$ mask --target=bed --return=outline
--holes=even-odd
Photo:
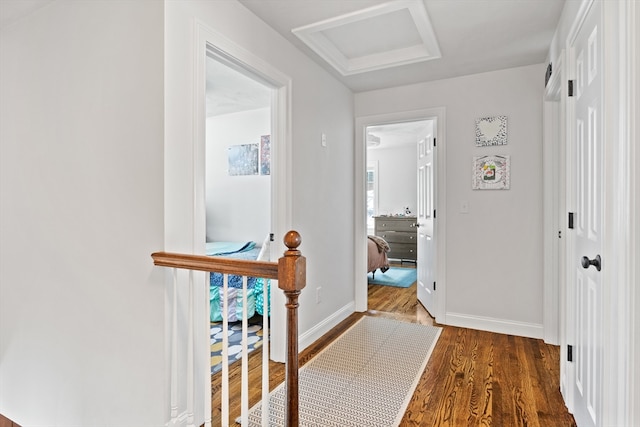
[[[388,243],[383,239],[381,237],[369,235],[367,240],[368,246],[368,268],[367,272],[373,272],[374,276],[377,269],[379,269],[384,273],[389,269],[389,264],[387,256],[387,253],[390,249]]]
[[[229,275],[227,300],[223,300],[223,275],[219,273],[210,273],[210,300],[211,304],[210,317],[211,322],[218,322],[223,320],[223,313],[225,313],[228,321],[233,322],[241,320],[243,315],[242,276]],[[207,242],[206,247],[206,255],[220,257],[228,257],[237,259],[260,260],[268,260],[268,239],[260,248],[253,241],[233,242]],[[247,281],[247,315],[249,319],[256,314],[269,316],[270,312],[270,280],[261,278],[249,277]],[[267,290],[267,303],[264,302],[263,289],[266,284]]]

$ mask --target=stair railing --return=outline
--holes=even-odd
[[[278,280],[278,287],[283,290],[286,298],[286,351],[285,374],[285,427],[297,427],[299,421],[298,410],[299,406],[298,381],[298,298],[306,283],[306,259],[298,249],[302,239],[297,231],[290,231],[284,235],[284,243],[288,248],[277,262],[258,261],[164,252],[156,252],[151,255],[155,265],[172,268],[222,273],[224,284],[223,296],[227,293],[228,275],[243,276],[243,287],[245,298],[243,322],[243,331],[246,331],[246,295],[247,277],[252,277]],[[268,365],[267,346],[268,332],[265,330],[263,347],[262,414],[262,425],[267,427],[269,410],[268,406],[269,396]],[[225,403],[225,397],[229,395],[227,360],[223,360],[222,403],[222,426],[228,425],[228,399]],[[248,384],[246,363],[246,353],[243,358],[242,381],[242,424],[247,426],[248,400]],[[204,407],[205,426],[211,426],[211,388],[209,385]],[[223,346],[228,346],[226,331],[226,316],[223,316]],[[195,326],[189,329],[189,344],[193,353],[193,341],[192,337]],[[207,371],[207,384],[210,385],[211,373]],[[174,411],[174,394],[172,390],[172,416]],[[243,336],[244,346],[246,351],[246,336]],[[211,336],[207,333],[206,339],[208,344]],[[207,323],[210,312],[210,308],[207,312]],[[265,307],[265,316],[269,313]],[[269,299],[265,296],[265,304]],[[171,331],[175,337],[176,331]],[[263,286],[266,293],[267,286]],[[207,306],[209,301],[207,292]],[[174,321],[172,328],[176,328]]]

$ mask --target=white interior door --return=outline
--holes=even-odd
[[[436,252],[434,229],[434,219],[435,213],[434,198],[435,156],[435,141],[432,135],[429,135],[418,142],[417,175],[418,179],[417,190],[417,203],[418,207],[417,218],[418,235],[417,248],[417,298],[431,315],[435,317],[435,292],[437,288],[435,280]]]
[[[601,425],[602,355],[602,283],[600,269],[600,256],[602,248],[602,187],[603,174],[602,107],[602,51],[601,2],[595,1],[591,6],[571,45],[570,55],[575,66],[575,78],[573,84],[573,95],[569,100],[574,102],[575,119],[569,124],[574,127],[575,164],[573,181],[575,198],[575,246],[572,259],[567,261],[575,273],[574,296],[575,306],[573,323],[575,344],[573,353],[574,373],[573,387],[574,415],[577,423],[580,427]]]

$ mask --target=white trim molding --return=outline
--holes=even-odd
[[[562,98],[562,85],[563,61],[561,55],[553,65],[553,71],[544,93],[543,102],[543,217],[544,224],[543,229],[544,252],[543,311],[544,341],[550,344],[558,345],[560,337],[560,283],[564,284],[561,274],[560,261],[564,252],[562,246],[566,239],[561,239],[561,235],[567,235],[561,224],[561,217],[560,212],[564,212],[564,207],[562,201],[565,191],[564,166],[562,153],[565,148],[564,131],[564,102]]]
[[[299,336],[299,351],[302,351],[325,334],[335,327],[341,322],[351,315],[354,311],[354,303],[349,303],[324,319],[324,320],[305,332]]]
[[[441,52],[426,9],[422,1],[416,0],[403,0],[385,3],[293,29],[293,33],[312,50],[344,76],[440,58]],[[368,49],[361,51],[353,43],[359,37],[344,37],[332,35],[332,31],[360,35],[364,25],[371,36],[381,24],[372,24],[373,20],[377,21],[384,20],[386,27],[412,26],[415,31],[405,33],[400,43],[393,48],[370,40],[367,49],[372,45],[378,48],[372,52]],[[409,17],[409,22],[399,23],[391,20],[399,11]],[[413,32],[418,36],[420,42],[416,43]],[[403,35],[401,31],[397,36]]]
[[[543,339],[544,329],[542,324],[522,322],[482,316],[478,316],[459,313],[446,312],[447,325],[465,328],[474,329],[498,333],[539,339]]]
[[[633,63],[637,54],[637,30],[633,18],[636,1],[607,2],[603,1],[603,58],[604,74],[603,107],[605,155],[604,162],[604,205],[603,286],[603,304],[604,335],[603,380],[601,394],[603,398],[601,425],[636,425],[631,418],[632,404],[633,353],[634,339],[632,324],[637,308],[633,306],[634,270],[638,258],[633,240],[634,225],[639,220],[633,216],[634,190],[632,181],[634,172],[633,151],[637,142],[633,138],[633,129],[637,122],[632,115],[632,98],[638,76]]]
[[[637,142],[640,138],[640,85],[638,81],[640,77],[640,3],[633,1],[626,2],[627,11],[628,27],[627,37],[630,42],[626,49],[629,58],[628,89],[630,95],[628,106],[629,129],[628,142],[630,146],[630,156],[632,163],[630,183],[631,207],[630,217],[635,220],[631,224],[631,244],[629,248],[629,258],[633,260],[640,260],[640,149]],[[632,305],[629,322],[630,327],[629,334],[630,338],[629,377],[630,381],[628,425],[640,425],[640,288],[640,263],[636,261],[629,266],[629,272],[630,298]]]

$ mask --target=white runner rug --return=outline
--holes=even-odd
[[[366,426],[393,427],[399,424],[440,334],[442,328],[401,322],[388,319],[365,316],[299,370],[299,410],[300,426],[317,427],[359,427]],[[270,394],[270,426],[284,426],[284,388],[281,384]],[[249,426],[261,426],[261,402],[250,409]]]

